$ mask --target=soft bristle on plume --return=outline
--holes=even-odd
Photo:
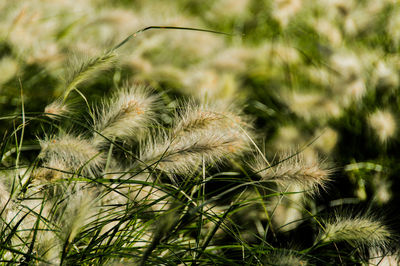
[[[45,112],[47,115],[52,114],[51,117],[53,118],[58,117],[56,115],[63,115],[68,112],[68,108],[65,101],[70,93],[74,90],[81,84],[93,77],[97,73],[110,67],[114,61],[116,54],[114,53],[106,53],[102,55],[82,63],[75,63],[71,72],[67,72],[71,75],[67,78],[67,82],[65,90],[61,98],[56,100],[45,108]]]
[[[389,230],[382,222],[378,220],[374,220],[369,217],[359,217],[353,218],[337,217],[332,221],[326,222],[324,231],[319,239],[323,242],[339,242],[344,241],[361,246],[373,247],[380,248],[385,248],[389,241],[391,236],[391,232]]]
[[[82,167],[83,172],[86,173],[97,170],[104,162],[104,156],[88,141],[82,137],[65,134],[56,137],[40,140],[41,152],[39,157],[43,159],[45,166],[60,170],[76,172]]]
[[[288,187],[291,185],[298,187],[312,194],[313,193],[318,192],[318,188],[322,187],[323,188],[329,180],[330,170],[323,169],[318,162],[309,162],[305,160],[304,155],[301,153],[293,156],[287,154],[279,157],[284,161],[278,163],[275,167],[270,168],[266,161],[261,156],[257,156],[254,162],[250,165],[254,172],[255,172],[261,176],[262,180],[267,181],[273,181],[284,187]]]
[[[263,259],[264,265],[286,266],[289,265],[306,265],[308,264],[305,258],[305,256],[302,256],[294,251],[291,250],[277,249],[272,252],[266,254],[264,261]]]
[[[62,102],[62,100],[58,99],[46,106],[45,110],[44,111],[45,115],[53,119],[58,119],[63,116],[67,115],[71,111],[68,105],[67,104]]]
[[[109,138],[117,138],[128,141],[136,140],[141,140],[145,135],[149,127],[155,120],[155,115],[154,111],[157,105],[158,97],[152,94],[150,90],[143,86],[134,86],[123,88],[113,95],[109,101],[103,103],[99,110],[95,123],[95,130],[101,134],[96,134],[94,138],[95,143],[101,143],[107,141],[104,137]]]
[[[97,200],[91,192],[86,190],[80,190],[68,196],[68,204],[67,204],[62,216],[61,215],[60,224],[62,230],[61,234],[64,239],[62,239],[70,244],[79,232],[85,225],[90,224],[91,218],[95,218],[93,216],[97,209],[96,207]]]
[[[85,82],[91,78],[100,71],[108,69],[113,63],[116,58],[116,54],[112,52],[110,53],[105,53],[97,57],[91,59],[84,62],[78,62],[72,63],[71,61],[72,67],[72,71],[67,73],[71,74],[67,79],[67,87],[65,92],[63,96],[65,101],[71,91],[75,89],[79,85]]]
[[[386,110],[378,110],[368,116],[368,122],[370,126],[375,132],[379,139],[382,143],[386,143],[389,140],[395,136],[397,128],[396,121],[393,115],[390,111]]]
[[[250,147],[250,138],[247,132],[249,125],[242,117],[231,112],[220,112],[208,105],[196,105],[190,104],[184,108],[176,116],[175,123],[169,132],[157,135],[161,136],[148,143],[144,147],[141,152],[141,159],[148,164],[153,164],[159,169],[171,173],[191,173],[197,170],[203,159],[206,164],[222,162],[226,159],[240,155]]]

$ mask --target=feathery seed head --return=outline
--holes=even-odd
[[[376,66],[376,71],[374,71],[374,80],[377,86],[380,87],[384,87],[397,88],[400,80],[398,74],[393,66],[393,65],[389,63],[391,62],[379,61]]]
[[[318,130],[315,135],[315,136],[319,138],[315,141],[315,147],[320,151],[321,151],[326,154],[332,151],[335,146],[336,146],[338,139],[338,134],[334,129],[330,128],[325,128],[322,132]]]
[[[61,251],[61,246],[57,238],[57,235],[49,228],[51,230],[48,230],[38,231],[38,235],[36,241],[36,245],[35,250],[38,254],[41,257],[55,265],[60,264],[60,260],[59,255]]]
[[[95,134],[94,140],[96,144],[106,141],[101,135],[109,138],[117,137],[117,138],[130,141],[135,140],[141,140],[148,131],[149,125],[155,121],[155,116],[154,109],[156,108],[158,99],[156,96],[150,94],[150,90],[142,86],[135,86],[123,89],[114,94],[108,102],[104,102],[100,108],[95,123],[95,129],[102,135]]]
[[[176,122],[173,128],[173,134],[178,134],[182,131],[191,132],[209,131],[217,129],[237,128],[249,129],[250,127],[248,123],[243,116],[235,112],[233,107],[226,103],[220,102],[218,107],[207,103],[200,104],[190,103],[190,102],[182,106],[182,112],[176,115],[175,121]]]
[[[39,158],[43,159],[45,166],[61,170],[72,171],[77,171],[80,167],[84,167],[83,169],[85,173],[97,170],[104,162],[104,157],[91,143],[79,136],[74,136],[66,134],[40,141],[41,151]]]
[[[44,111],[45,115],[53,119],[58,119],[62,116],[64,116],[69,113],[70,113],[71,110],[67,104],[62,102],[62,100],[58,99],[46,106]]]
[[[324,231],[319,238],[321,242],[339,242],[343,241],[360,246],[363,246],[379,248],[385,248],[389,241],[392,234],[386,226],[380,221],[371,219],[370,217],[362,217],[348,218],[336,216],[334,220],[326,222]]]
[[[391,112],[390,112],[386,110],[377,110],[368,117],[368,122],[370,126],[376,133],[382,143],[385,143],[391,138],[395,135],[397,128],[396,122]]]
[[[352,81],[345,86],[345,93],[349,98],[347,101],[348,102],[355,100],[355,101],[359,100],[365,95],[366,91],[366,87],[364,81],[361,79],[357,79],[353,81]],[[346,104],[346,100],[345,103]]]
[[[287,266],[292,266],[299,265],[304,266],[308,264],[304,257],[291,250],[276,249],[270,253],[267,254],[264,261],[263,262],[264,265]]]
[[[329,99],[319,93],[296,91],[291,92],[287,91],[282,91],[282,97],[293,112],[306,120],[310,120],[314,119],[323,120],[328,117],[338,117],[341,113],[341,112],[337,105]]]
[[[108,69],[113,63],[116,57],[116,54],[112,52],[113,53],[106,53],[100,56],[87,60],[82,63],[79,59],[75,58],[75,62],[71,61],[70,63],[72,66],[73,71],[67,72],[71,75],[67,78],[67,88],[64,94],[64,98],[75,88],[79,85],[85,82],[91,78],[100,71]]]
[[[61,161],[58,159],[53,158],[48,160],[44,163],[45,167],[41,168],[38,169],[33,172],[35,179],[40,180],[47,181],[56,180],[62,178],[63,173],[60,171],[67,170],[68,170],[68,168],[63,161]]]
[[[84,190],[80,190],[69,196],[68,203],[60,221],[62,230],[62,234],[65,240],[69,243],[71,243],[83,226],[84,226],[89,222],[96,210],[95,206],[96,200],[90,191]]]
[[[162,138],[149,142],[141,152],[141,159],[146,162],[151,163],[156,163],[158,168],[171,173],[183,173],[196,171],[203,159],[206,163],[219,162],[229,157],[234,157],[240,155],[250,147],[250,140],[246,131],[250,128],[241,116],[228,112],[219,112],[210,106],[196,106],[192,104],[188,104],[181,113],[176,115],[175,123],[169,132],[162,134]]]
[[[288,187],[293,185],[311,194],[318,192],[318,188],[320,187],[324,188],[329,178],[331,171],[321,168],[320,164],[316,161],[312,162],[307,161],[303,153],[295,155],[284,155],[279,157],[284,160],[274,167],[268,169],[268,165],[261,156],[257,156],[255,160],[251,165],[254,171],[260,175],[262,179],[266,181],[271,180],[284,187]]]
[[[287,25],[293,16],[298,12],[299,12],[303,5],[302,0],[275,0],[274,3],[274,10],[273,15],[282,26],[287,26]]]
[[[335,70],[339,73],[341,78],[346,81],[350,81],[355,78],[360,77],[363,71],[363,66],[361,61],[358,55],[357,56],[354,52],[342,51],[343,52],[334,53],[330,59],[332,65]]]
[[[193,103],[188,103],[186,106],[182,105],[182,110],[180,114],[176,114],[175,120],[175,124],[173,128],[173,135],[180,135],[189,132],[205,130],[209,130],[214,127],[220,124],[223,119],[223,115],[215,110],[212,110],[212,108],[207,108],[207,106],[199,106]],[[222,121],[222,126],[224,123]]]
[[[329,43],[335,47],[339,47],[342,43],[343,38],[341,32],[337,26],[329,20],[319,18],[313,22],[316,31],[321,35],[328,39]]]

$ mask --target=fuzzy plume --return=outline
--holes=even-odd
[[[69,94],[74,90],[81,84],[85,82],[94,76],[98,72],[109,68],[115,60],[116,54],[111,52],[112,53],[106,53],[102,55],[86,61],[86,62],[75,65],[79,65],[72,70],[70,75],[67,79],[66,87],[61,99],[58,99],[54,102],[46,106],[45,113],[59,112],[67,110],[64,104]]]
[[[161,136],[146,144],[141,152],[141,159],[148,163],[155,163],[159,169],[172,173],[179,173],[192,172],[196,170],[203,160],[207,163],[218,162],[230,157],[234,157],[241,154],[249,148],[250,144],[249,136],[244,132],[249,129],[248,123],[244,121],[242,117],[231,112],[219,112],[213,107],[206,105],[200,105],[188,104],[181,113],[176,115],[175,123],[169,132],[157,135]]]
[[[395,134],[397,129],[396,121],[393,116],[392,113],[386,110],[377,110],[368,117],[368,122],[370,126],[375,132],[379,138],[379,139],[382,143],[386,143],[390,138],[394,137]]]
[[[101,135],[98,134],[94,137],[95,143],[100,143],[106,140],[101,136],[102,135],[108,138],[118,137],[117,138],[125,140],[141,140],[148,131],[149,126],[155,121],[155,115],[154,110],[157,104],[158,100],[157,96],[151,95],[150,90],[142,86],[134,86],[132,87],[123,89],[114,94],[108,102],[104,102],[100,108],[95,123],[95,128]]]
[[[111,66],[114,61],[116,57],[116,53],[106,53],[102,55],[94,58],[82,63],[77,65],[70,75],[67,79],[67,88],[64,94],[64,99],[67,97],[71,90],[72,90],[82,83],[93,77],[97,72],[107,69]]]
[[[60,263],[59,255],[61,252],[61,246],[58,239],[56,234],[53,230],[46,228],[48,230],[39,231],[39,233],[36,240],[36,248],[35,248],[37,253],[40,257],[53,264],[56,265]]]
[[[95,199],[90,191],[81,190],[76,192],[69,197],[68,203],[60,221],[60,225],[63,227],[62,233],[64,238],[68,243],[72,242],[83,226],[85,226],[95,212]]]
[[[308,263],[302,255],[295,252],[296,251],[280,249],[277,249],[272,252],[267,254],[263,262],[263,265],[287,266],[296,265],[308,265]]]
[[[66,115],[71,112],[71,110],[69,106],[65,103],[63,103],[61,99],[57,99],[50,104],[46,106],[44,111],[45,115],[49,117],[54,119],[58,119],[61,117]]]
[[[332,221],[325,222],[325,229],[318,240],[326,243],[329,242],[340,242],[345,241],[351,244],[354,244],[359,246],[363,246],[379,248],[385,248],[389,242],[391,235],[392,235],[390,231],[382,222],[366,217],[347,218],[338,216]]]
[[[263,181],[273,181],[282,186],[287,187],[293,185],[312,194],[313,193],[318,192],[318,187],[324,187],[329,180],[330,170],[322,169],[318,162],[308,162],[302,153],[292,156],[288,155],[279,156],[284,160],[276,165],[277,166],[271,168],[261,156],[257,156],[254,162],[250,164],[253,171],[260,175]]]
[[[61,170],[70,171],[76,171],[83,167],[83,172],[88,173],[97,170],[104,162],[104,156],[91,144],[85,139],[79,136],[74,136],[65,134],[57,137],[49,138],[44,140],[40,140],[41,152],[39,156],[44,162],[44,166]],[[48,179],[52,179],[53,175],[48,176],[46,173],[41,173]]]

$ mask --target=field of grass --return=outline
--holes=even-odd
[[[110,1],[98,0],[66,1],[0,1],[0,265],[35,265],[398,265],[400,261],[400,132],[400,3],[395,0],[238,0],[194,1],[126,0]]]

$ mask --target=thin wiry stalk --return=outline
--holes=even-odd
[[[225,35],[232,36],[232,34],[227,33],[223,32],[210,30],[204,29],[186,27],[166,26],[148,26],[137,31],[130,35],[118,44],[111,49],[110,52],[112,52],[118,49],[126,43],[133,38],[134,38],[139,34],[148,30],[155,29],[162,29],[181,30],[198,31]]]

